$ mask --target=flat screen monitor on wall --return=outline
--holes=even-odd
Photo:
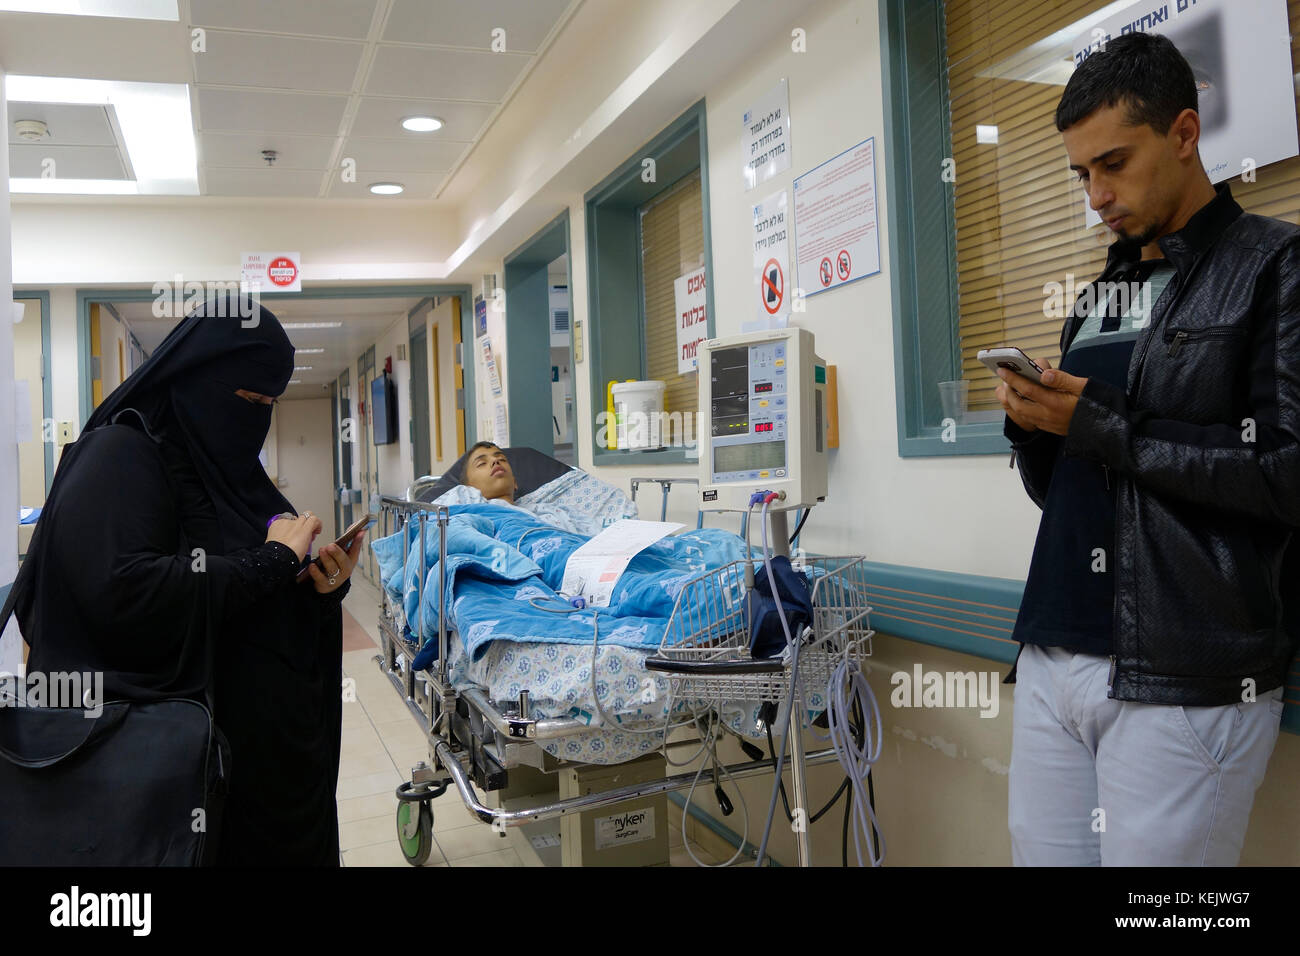
[[[386,373],[371,382],[372,404],[372,426],[375,445],[386,445],[397,441],[397,414],[395,385]]]

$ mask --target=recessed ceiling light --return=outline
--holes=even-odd
[[[370,185],[369,189],[373,194],[382,195],[395,195],[403,192],[404,188],[401,184],[393,182],[379,182]]]
[[[324,353],[325,349],[323,348],[296,348],[294,352],[301,354],[317,354]]]
[[[403,119],[401,124],[404,129],[415,132],[429,132],[438,130],[444,125],[443,121],[435,117],[429,116],[411,116]]]
[[[301,384],[301,379],[292,379],[286,384],[290,385]]]
[[[328,329],[339,328],[344,324],[340,321],[334,322],[282,322],[281,327],[285,329]]]
[[[312,370],[314,368],[311,366],[295,366],[294,371]]]

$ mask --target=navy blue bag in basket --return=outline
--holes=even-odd
[[[765,566],[759,565],[755,572],[755,587],[746,596],[751,656],[757,660],[778,657],[786,648],[786,638]],[[777,556],[770,559],[772,572],[791,637],[797,640],[801,631],[813,623],[813,609],[811,588],[804,572],[793,567],[788,557]]]

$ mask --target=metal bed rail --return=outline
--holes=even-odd
[[[658,781],[633,784],[618,788],[512,810],[487,806],[480,800],[472,782],[446,740],[440,738],[433,741],[434,754],[438,762],[448,773],[468,811],[474,819],[498,828],[517,827],[529,823],[555,819],[565,815],[609,806],[626,800],[686,789],[699,780],[696,771],[668,776]],[[773,772],[770,759],[726,765],[726,772],[736,779]],[[826,763],[836,759],[834,749],[826,749],[807,754],[805,764]],[[410,791],[398,794],[403,800],[419,799]]]

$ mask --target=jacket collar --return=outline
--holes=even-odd
[[[1212,245],[1234,220],[1244,213],[1242,207],[1232,198],[1228,181],[1215,185],[1215,196],[1193,215],[1183,228],[1158,239],[1156,243],[1179,274],[1185,275],[1200,255]],[[1127,260],[1123,253],[1126,247],[1124,243],[1117,241],[1109,247],[1106,269],[1107,273],[1125,263],[1136,264],[1134,260]]]

